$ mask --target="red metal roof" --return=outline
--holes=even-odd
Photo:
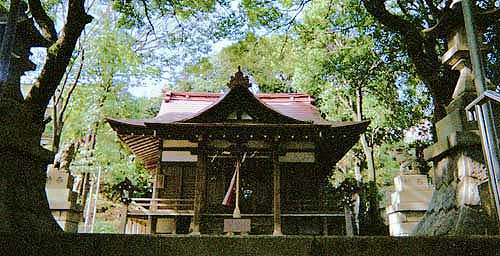
[[[165,123],[170,123],[180,121],[191,117],[212,105],[220,99],[225,94],[221,93],[182,92],[165,92],[165,97],[155,121]],[[306,93],[259,93],[254,95],[262,102],[272,109],[286,116],[303,121],[308,121],[314,124],[332,124],[322,118],[318,109],[313,105],[314,99]]]

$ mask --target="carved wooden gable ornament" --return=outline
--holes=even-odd
[[[230,90],[224,94],[221,98],[194,116],[178,121],[182,123],[215,123],[238,122],[246,122],[284,124],[296,124],[307,123],[284,114],[273,108],[254,95],[249,89],[252,85],[249,81],[249,77],[244,75],[239,66],[238,71],[232,76],[230,81],[227,85]]]

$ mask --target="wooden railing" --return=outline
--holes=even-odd
[[[170,210],[185,211],[189,211],[193,210],[193,205],[194,199],[163,199],[141,198],[132,198],[131,204],[141,207],[144,211],[166,211]]]

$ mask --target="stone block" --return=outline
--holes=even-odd
[[[224,219],[224,232],[227,233],[236,233],[247,234],[251,229],[251,220],[249,219]]]
[[[65,232],[76,233],[77,233],[78,229],[78,227],[79,223],[77,222],[68,221],[56,220],[58,224]]]
[[[451,69],[460,71],[460,75],[456,85],[453,93],[452,98],[456,98],[467,93],[475,92],[474,91],[473,76],[472,71],[469,67],[471,66],[469,61],[465,59],[460,59]]]
[[[468,206],[473,206],[480,205],[481,201],[480,196],[478,185],[479,185],[479,181],[469,176],[466,176],[462,178],[462,179],[459,183],[457,189],[458,187],[457,196],[457,202],[459,206],[470,205]]]
[[[156,233],[161,234],[175,234],[176,232],[176,222],[174,218],[159,218],[158,220],[157,218],[156,229]]]
[[[483,163],[476,160],[479,157],[482,161],[482,151],[476,150],[479,152],[465,154],[465,153],[461,154],[457,161],[458,173],[458,177],[461,181],[465,177],[469,176],[480,180],[484,180],[488,179],[488,172],[486,167]]]
[[[391,224],[390,227],[390,235],[393,236],[409,236],[414,234],[416,226],[418,225],[418,222],[405,222],[407,223]]]
[[[429,190],[414,190],[398,191],[391,194],[391,202],[394,206],[394,204],[398,204],[410,202],[420,202],[428,204],[430,201],[432,197],[433,190],[431,189],[427,189]]]
[[[454,161],[448,157],[445,157],[438,162],[434,168],[434,182],[437,188],[441,187],[443,184],[446,185],[455,180],[455,174]]]
[[[407,220],[406,216],[404,213],[398,212],[393,212],[389,214],[387,214],[388,218],[388,221],[389,225],[397,224],[406,222]]]
[[[441,56],[442,63],[446,63],[449,65],[454,65],[459,59],[469,58],[468,52],[469,48],[467,42],[466,35],[464,29],[460,29],[453,34],[448,35],[448,50],[444,53],[442,57]]]
[[[58,189],[46,188],[46,193],[49,201],[67,201],[71,202],[76,198],[77,194],[71,190],[66,188],[62,189],[64,188]]]
[[[466,121],[465,118],[465,111],[462,115],[462,111],[457,110],[447,114],[445,117],[436,123],[436,131],[438,139],[438,141],[444,141],[442,142],[448,141],[448,137],[453,133],[457,132],[458,131],[465,131],[465,127],[464,122]]]
[[[427,161],[431,161],[438,156],[445,152],[449,149],[449,146],[447,141],[437,141],[437,142],[424,149],[424,159]]]
[[[52,212],[51,210],[53,217],[57,220],[64,220],[74,222],[80,222],[82,219],[82,212],[78,211],[70,210],[61,210],[63,211],[57,210],[53,210]]]
[[[52,210],[65,210],[74,209],[74,207],[71,202],[65,201],[50,201],[49,199],[49,208]]]
[[[399,175],[395,177],[394,178],[395,189],[396,191],[417,190],[427,190],[431,189],[431,187],[428,182],[427,177],[426,175]]]
[[[63,172],[55,170],[50,170],[47,174],[47,178],[46,187],[49,188],[60,188],[62,189],[67,188],[72,189],[73,185],[73,176],[67,172]]]

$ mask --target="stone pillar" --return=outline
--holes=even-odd
[[[272,156],[273,176],[273,221],[274,225],[273,236],[282,236],[281,223],[280,197],[280,173],[278,153],[277,150],[273,150]]]
[[[72,232],[74,233],[78,232],[78,225],[82,217],[82,212],[77,209],[76,205],[77,193],[72,191],[73,183],[73,177],[69,172],[49,167],[48,176],[46,186],[46,191],[49,203],[49,206],[54,217],[59,225],[66,232]]]
[[[206,172],[206,153],[201,145],[199,145],[198,152],[198,159],[196,171],[195,191],[194,202],[194,212],[190,227],[191,231],[191,235],[201,235],[200,228],[200,222],[201,216],[200,216],[202,209],[202,202],[204,199],[205,190]]]
[[[121,210],[120,213],[119,217],[120,219],[119,228],[119,232],[122,234],[130,234],[129,229],[127,229],[127,220],[128,208],[128,204],[125,204]]]
[[[425,159],[434,163],[433,169],[435,190],[427,211],[423,219],[416,228],[416,235],[461,235],[497,233],[494,205],[491,205],[491,197],[488,191],[488,180],[481,147],[481,142],[477,123],[467,121],[465,107],[476,97],[469,57],[469,50],[463,24],[459,22],[458,25],[439,24],[445,29],[444,33],[448,36],[448,50],[442,57],[442,61],[461,73],[453,94],[453,99],[446,109],[448,115],[436,123],[437,142],[423,151]],[[460,4],[454,4],[457,15],[461,15],[458,11]],[[459,16],[453,18],[459,19]],[[449,20],[442,23],[450,22]]]

